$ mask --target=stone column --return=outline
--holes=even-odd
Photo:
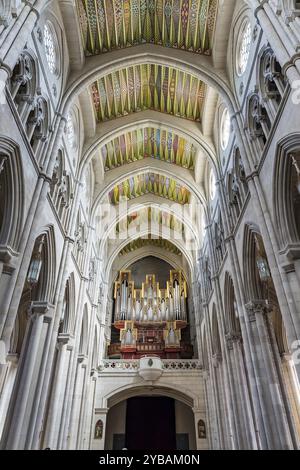
[[[243,428],[239,431],[243,437],[243,450],[258,450],[257,442],[255,432],[255,428],[253,420],[253,411],[251,407],[251,397],[249,393],[248,385],[246,375],[244,360],[243,344],[241,335],[231,335],[229,340],[232,346],[234,378],[238,401],[237,405],[239,409],[240,423]]]
[[[281,362],[283,371],[283,375],[288,396],[293,418],[295,423],[295,427],[297,432],[298,441],[298,448],[300,448],[300,386],[296,370],[295,369],[294,362],[290,354],[283,354],[281,358]]]
[[[286,400],[283,396],[284,391],[282,390],[281,381],[278,375],[275,363],[270,340],[267,310],[263,302],[251,302],[246,306],[251,326],[253,350],[253,362],[256,373],[255,375],[260,398],[260,405],[262,409],[265,431],[269,449],[294,449],[293,434],[293,430],[289,428],[286,411],[284,404]]]
[[[5,449],[24,449],[25,443],[28,431],[28,424],[33,403],[32,396],[34,392],[37,378],[35,373],[37,364],[40,360],[39,351],[41,337],[45,315],[49,309],[49,304],[46,302],[34,302],[31,307],[30,316],[30,321],[26,337],[26,346],[22,350],[16,381],[17,387],[13,394],[10,404],[10,409],[7,422],[4,431],[1,447]]]
[[[231,419],[228,415],[228,411],[227,407],[228,405],[224,382],[223,360],[220,356],[214,355],[212,359],[212,365],[214,370],[213,374],[214,376],[214,384],[213,386],[215,390],[217,403],[218,405],[217,411],[219,415],[218,419],[223,442],[221,446],[221,450],[227,450],[234,449],[233,435],[233,431],[231,425]]]
[[[86,414],[86,418],[83,432],[82,449],[86,450],[91,449],[91,445],[93,437],[94,437],[93,432],[94,432],[93,425],[93,414],[95,406],[95,397],[97,382],[97,371],[94,369],[92,369],[90,382],[89,389],[89,394],[87,400]]]
[[[236,428],[235,430],[236,436],[235,436],[238,447],[238,449],[243,450],[247,449],[247,439],[245,435],[247,426],[244,414],[244,407],[242,403],[244,398],[241,394],[240,383],[240,379],[238,373],[236,353],[235,348],[235,344],[236,338],[231,334],[226,335],[226,340],[228,352],[228,360],[230,364],[229,371],[230,376],[231,374],[232,386],[232,398]]]
[[[67,373],[66,378],[66,386],[64,396],[64,404],[61,415],[60,420],[59,432],[58,432],[56,448],[59,450],[63,449],[64,442],[66,441],[67,427],[68,419],[69,415],[68,414],[68,410],[71,405],[70,402],[72,401],[73,393],[72,395],[73,388],[73,384],[71,379],[73,370],[72,368],[74,361],[74,348],[73,344],[67,345],[68,356],[69,354],[68,366],[66,369]]]
[[[225,444],[224,440],[222,420],[223,416],[220,408],[220,404],[218,398],[218,390],[216,374],[215,366],[215,362],[213,358],[211,343],[210,323],[209,319],[209,315],[207,310],[207,306],[204,306],[205,319],[205,323],[207,328],[207,347],[209,363],[210,380],[209,381],[209,392],[211,392],[207,397],[208,400],[211,400],[211,406],[213,419],[214,423],[214,427],[212,435],[213,438],[212,447],[215,450],[220,450],[225,448]]]
[[[80,410],[82,405],[83,397],[84,386],[87,370],[87,357],[79,355],[77,361],[76,379],[75,381],[73,398],[71,418],[70,423],[68,435],[68,439],[67,448],[73,450],[77,448],[78,443],[78,439],[80,427]]]
[[[72,348],[71,344],[72,340],[70,340],[69,335],[64,335],[58,338],[58,350],[56,362],[56,368],[54,378],[52,385],[52,392],[49,410],[47,418],[47,428],[44,443],[45,447],[50,447],[50,449],[57,449],[57,444],[63,412],[63,408],[66,397],[65,393],[66,391],[66,382],[68,375],[68,371],[70,364],[70,348]]]
[[[0,441],[5,421],[9,405],[10,398],[12,394],[14,384],[18,366],[19,355],[15,354],[9,354],[7,357],[6,372],[3,383],[0,387],[1,392],[0,395]]]

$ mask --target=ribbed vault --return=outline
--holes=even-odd
[[[123,116],[131,113],[135,113],[146,109],[150,109],[196,121],[201,121],[202,115],[204,98],[206,89],[204,82],[188,73],[172,67],[167,67],[162,65],[150,64],[145,64],[130,66],[104,76],[100,78],[92,84],[90,89],[93,101],[96,120],[100,122]]]
[[[193,170],[194,168],[197,150],[195,146],[184,138],[175,133],[173,129],[168,130],[151,127],[146,127],[133,130],[114,138],[98,150],[100,159],[102,159],[105,171],[107,171],[123,165],[147,158],[151,158],[160,160]]]
[[[116,186],[110,191],[109,196],[110,202],[114,205],[116,205],[125,200],[125,201],[149,194],[153,194],[158,196],[183,205],[188,204],[191,199],[191,193],[183,186],[178,185],[175,179],[169,178],[159,174],[151,173],[144,173],[125,180],[121,184]]]
[[[215,151],[212,141],[212,119],[217,101],[217,93],[221,92],[231,105],[232,98],[226,75],[213,65],[214,40],[218,9],[218,0],[76,0],[76,6],[85,61],[84,71],[74,71],[62,107],[63,114],[69,109],[74,95],[79,96],[88,137],[84,146],[80,174],[91,161],[94,175],[93,216],[101,223],[96,224],[102,249],[109,253],[110,263],[121,252],[120,257],[136,252],[164,251],[180,258],[180,253],[189,258],[190,268],[201,239],[203,208],[207,202],[205,177],[210,167],[216,167]],[[103,221],[100,207],[108,204],[109,220]]]
[[[85,54],[90,55],[98,54],[116,49],[129,47],[133,45],[146,43],[163,45],[167,47],[178,48],[199,53],[210,54],[212,45],[217,7],[217,0],[83,0],[77,0],[77,5]]]
[[[122,256],[141,248],[146,247],[158,247],[162,249],[166,250],[179,256],[181,255],[181,251],[172,243],[168,240],[161,238],[152,238],[151,234],[149,234],[148,237],[143,238],[139,238],[129,243],[120,251],[120,255]]]

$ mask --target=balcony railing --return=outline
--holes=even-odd
[[[103,359],[99,365],[98,370],[101,372],[127,372],[138,371],[139,367],[139,360],[131,360],[119,359],[117,360]],[[177,371],[179,370],[183,372],[186,371],[198,371],[202,370],[202,366],[200,360],[183,360],[179,359],[174,360],[170,359],[162,360],[163,371]]]
[[[165,343],[136,343],[136,350],[138,354],[158,354],[164,351],[165,347]],[[108,355],[109,357],[121,355],[121,343],[111,343],[108,348]],[[193,353],[193,347],[187,343],[181,342],[180,347],[182,354],[188,357],[192,357]]]

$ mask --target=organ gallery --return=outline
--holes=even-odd
[[[115,334],[116,341],[111,343],[108,349],[108,355],[112,358],[120,357],[129,359],[138,358],[146,354],[153,353],[163,358],[192,358],[193,350],[188,340],[189,336],[188,331],[187,285],[182,271],[171,270],[169,280],[165,286],[161,286],[154,275],[147,275],[140,290],[136,288],[130,271],[121,271],[114,287],[114,315],[113,328],[119,332],[119,338]]]

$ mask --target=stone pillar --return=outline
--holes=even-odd
[[[222,437],[223,444],[221,445],[221,449],[229,450],[234,448],[232,424],[231,421],[231,416],[228,416],[228,412],[230,415],[230,410],[228,410],[228,406],[227,395],[225,388],[224,379],[223,361],[221,357],[215,354],[212,359],[212,363],[214,371],[214,382],[215,382],[213,386],[215,390],[217,398],[218,410],[219,417],[218,418],[219,422],[220,430]]]
[[[77,361],[76,377],[74,389],[71,418],[68,435],[68,440],[67,449],[73,450],[77,448],[79,432],[80,428],[80,410],[82,405],[83,397],[84,386],[86,377],[87,369],[87,357],[79,355]]]
[[[1,439],[2,433],[7,413],[9,405],[10,398],[12,394],[14,384],[17,371],[18,363],[19,358],[17,354],[9,354],[7,357],[6,371],[2,385],[0,385],[0,441]]]
[[[94,432],[93,425],[93,417],[94,419],[93,413],[95,406],[95,397],[97,382],[97,373],[95,369],[92,369],[91,373],[91,377],[89,387],[89,392],[87,400],[86,413],[86,417],[83,431],[82,446],[82,450],[87,450],[91,449],[91,445],[93,437],[94,437],[93,432]]]
[[[283,375],[288,396],[293,418],[294,418],[295,426],[297,432],[298,442],[298,449],[300,446],[300,386],[297,373],[295,369],[294,362],[290,354],[283,354],[281,358],[281,362],[283,371]]]
[[[244,407],[243,402],[244,398],[241,394],[240,383],[240,378],[238,372],[235,342],[237,338],[230,334],[226,335],[226,340],[228,352],[228,359],[230,364],[229,371],[231,376],[232,384],[232,398],[236,428],[235,431],[236,434],[235,439],[238,445],[238,449],[243,450],[247,449],[247,439],[245,435],[247,426],[244,414]]]
[[[211,450],[215,449],[220,448],[218,437],[217,426],[217,418],[216,414],[215,401],[210,397],[214,397],[210,375],[208,371],[203,373],[204,384],[205,390],[206,412],[208,424],[208,434],[209,446]]]
[[[64,335],[58,338],[58,348],[55,373],[52,385],[52,392],[49,410],[47,418],[47,425],[46,434],[44,440],[44,446],[53,449],[57,449],[57,445],[63,413],[63,408],[66,398],[66,382],[68,377],[68,373],[70,365],[70,358],[72,347],[69,335]]]
[[[243,344],[241,335],[230,335],[229,339],[232,349],[233,370],[237,402],[240,429],[239,432],[242,437],[242,450],[256,450],[258,449],[253,418],[253,413],[251,407],[251,398],[249,392],[246,375],[244,360]]]
[[[91,450],[104,450],[105,448],[105,442],[106,424],[107,420],[108,408],[103,408],[99,409],[95,409],[95,412],[94,417],[92,423],[92,427],[91,446]],[[103,426],[102,436],[101,438],[100,426],[96,426],[99,421],[102,421]]]
[[[64,444],[66,440],[68,429],[68,422],[69,416],[68,412],[70,408],[72,403],[73,393],[73,387],[74,385],[72,381],[74,357],[74,348],[73,344],[67,345],[67,350],[69,355],[68,366],[66,369],[67,373],[66,380],[66,385],[64,397],[64,404],[61,415],[60,419],[60,423],[59,432],[57,437],[57,441],[56,448],[60,450],[64,449]]]
[[[212,449],[216,450],[220,450],[225,448],[224,438],[223,431],[222,418],[223,418],[218,397],[218,391],[215,362],[213,358],[210,334],[210,326],[209,315],[207,310],[207,306],[205,304],[204,308],[205,318],[205,323],[207,327],[207,347],[209,363],[210,380],[208,381],[209,385],[207,392],[207,401],[211,401],[212,419],[213,417],[214,427],[212,433]]]
[[[5,449],[23,449],[25,445],[32,406],[34,406],[34,395],[37,378],[35,373],[38,368],[37,364],[41,361],[39,351],[41,336],[43,328],[44,318],[49,309],[49,304],[46,302],[34,302],[31,307],[30,316],[30,320],[26,336],[25,346],[22,351],[16,381],[16,389],[13,394],[10,404],[10,409],[8,415],[8,419],[3,434],[3,438],[0,446]]]
[[[255,374],[260,401],[260,406],[262,410],[266,437],[268,445],[268,449],[294,449],[293,434],[294,430],[290,429],[284,404],[286,400],[283,394],[281,383],[274,360],[269,332],[269,321],[266,306],[261,302],[253,302],[246,305],[248,313],[249,321],[251,325],[253,352],[253,362],[256,374]]]

